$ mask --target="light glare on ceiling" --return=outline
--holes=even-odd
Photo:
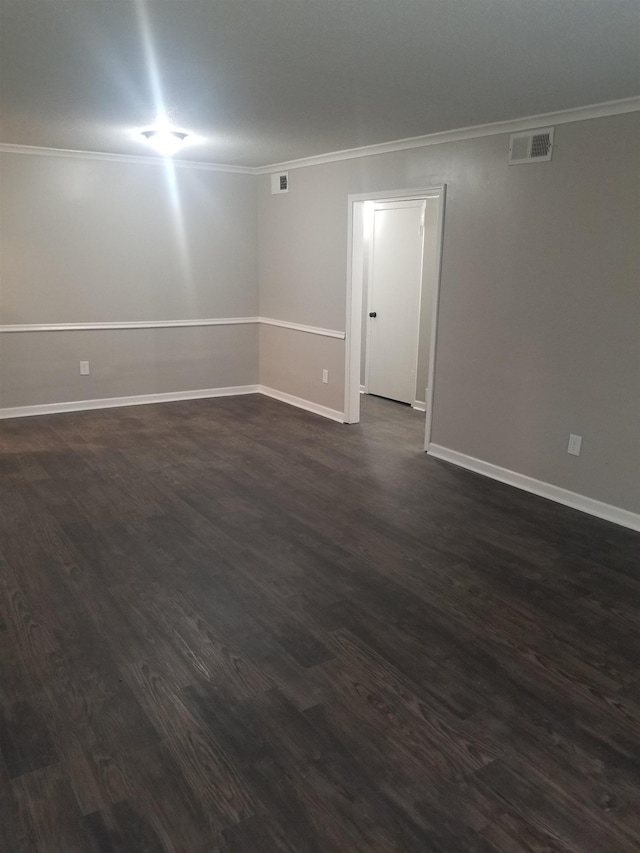
[[[160,129],[143,131],[141,134],[145,139],[157,152],[163,156],[171,156],[177,152],[182,146],[188,135],[187,133],[164,128]]]

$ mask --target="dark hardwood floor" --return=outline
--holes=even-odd
[[[0,421],[0,847],[3,853],[107,853],[120,852],[238,853],[532,851],[619,853],[640,850],[640,535],[426,457],[422,450],[423,416],[390,402],[366,398],[362,425],[342,426],[258,396]]]

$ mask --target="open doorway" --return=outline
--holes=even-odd
[[[430,435],[434,390],[434,369],[445,189],[444,185],[430,188],[381,192],[349,196],[349,212],[347,306],[347,360],[345,383],[345,419],[347,423],[360,422],[360,391],[400,401],[426,413],[425,449]]]

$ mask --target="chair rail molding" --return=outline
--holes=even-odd
[[[0,325],[0,334],[115,330],[153,329],[261,324],[284,328],[304,333],[345,340],[346,332],[270,318],[255,316],[248,317],[214,318],[167,320],[151,320],[117,321],[74,323],[54,323],[8,324]]]

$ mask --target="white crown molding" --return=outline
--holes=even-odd
[[[7,143],[0,143],[0,153],[89,160],[138,165],[163,166],[170,164],[177,167],[217,172],[250,175],[255,175],[257,170],[253,167],[244,167],[231,165],[182,160],[172,158],[168,159],[151,156],[120,154],[112,153],[42,147]]]
[[[345,423],[344,412],[330,408],[263,385],[259,385],[258,390],[260,394],[332,420],[341,423]]]
[[[436,444],[430,443],[427,450],[428,454],[479,474],[605,520],[640,532],[640,515],[618,507],[605,503],[501,467]]]
[[[53,403],[0,409],[0,419],[6,419],[72,412],[141,405],[242,395],[259,393],[259,385],[245,385],[177,392],[161,393],[131,396]]]
[[[260,324],[270,325],[316,335],[344,340],[345,332],[272,319],[272,318],[255,317],[213,318],[157,321],[124,321],[84,323],[36,324],[14,324],[0,325],[0,334],[57,332],[152,329]]]
[[[178,167],[248,175],[264,175],[272,172],[318,165],[361,157],[394,152],[444,143],[533,129],[550,124],[562,124],[640,111],[640,97],[633,97],[554,112],[456,129],[348,149],[287,161],[259,166],[248,167],[145,156],[51,148],[7,143],[0,143],[0,153],[72,158],[145,165],[164,165],[170,163]]]
[[[287,321],[278,320],[270,318],[260,317],[259,322],[264,325],[268,325],[316,335],[344,340],[346,336],[345,332],[299,324]]]
[[[504,134],[533,129],[551,124],[556,125],[640,111],[640,97],[635,97],[556,112],[473,126],[349,149],[277,163],[255,168],[254,172],[261,175],[279,171],[326,164],[339,161],[394,152],[495,135]]]

